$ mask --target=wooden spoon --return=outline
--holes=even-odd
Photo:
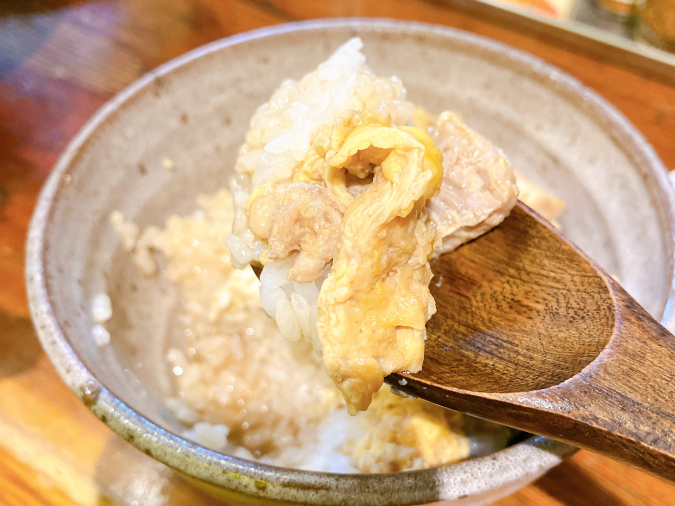
[[[438,311],[428,323],[423,370],[416,374],[392,374],[385,381],[402,391],[455,410],[582,447],[628,464],[673,482],[675,477],[675,339],[593,261],[520,201],[503,223],[490,232],[431,263],[434,276],[431,288]]]
[[[431,262],[434,278],[430,287],[438,310],[428,323],[423,370],[417,374],[397,373],[384,379],[398,390],[458,411],[572,444],[613,458],[670,481],[675,479],[675,337],[659,324],[602,269],[534,211],[519,202],[502,224],[487,234]]]

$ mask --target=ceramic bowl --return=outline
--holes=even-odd
[[[618,275],[626,289],[659,319],[672,299],[673,261],[673,198],[663,165],[639,132],[613,107],[570,76],[521,51],[461,31],[424,24],[368,19],[335,19],[283,25],[222,39],[171,61],[135,82],[103,107],[78,134],[62,156],[42,191],[31,223],[27,253],[27,279],[31,310],[41,342],[63,379],[99,419],[132,444],[232,504],[409,505],[444,501],[452,505],[487,504],[529,483],[575,451],[567,445],[534,435],[493,455],[435,469],[382,475],[338,475],[284,469],[231,457],[204,448],[181,437],[181,426],[161,401],[169,389],[163,356],[167,322],[177,299],[173,288],[165,279],[142,280],[122,249],[107,220],[111,211],[119,210],[142,226],[161,225],[169,214],[191,212],[197,195],[227,185],[233,173],[233,162],[252,113],[285,78],[303,76],[351,36],[361,35],[369,64],[377,73],[402,77],[412,101],[434,111],[455,109],[476,129],[503,149],[518,170],[568,203],[560,220],[563,230],[609,272]],[[115,313],[109,325],[113,343],[100,349],[91,338],[90,298],[103,290],[110,293]],[[173,171],[162,168],[165,157],[174,161]]]

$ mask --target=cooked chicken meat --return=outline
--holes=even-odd
[[[431,136],[443,156],[443,181],[439,194],[430,200],[427,205],[430,217],[437,223],[438,235],[435,254],[440,254],[454,249],[460,245],[483,234],[500,223],[509,213],[518,198],[518,191],[513,169],[499,149],[466,125],[456,113],[444,112],[430,126]],[[417,115],[416,121],[421,121]]]
[[[264,254],[268,260],[281,260],[296,252],[288,274],[288,279],[303,283],[311,282],[321,275],[324,269],[332,260],[342,216],[336,205],[324,187],[305,183],[291,182],[274,185],[270,184],[263,187],[254,195],[249,211],[249,228],[257,236],[268,241],[268,248]]]

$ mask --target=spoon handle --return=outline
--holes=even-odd
[[[528,392],[523,399],[530,395],[540,403],[549,401],[552,415],[560,417],[551,436],[611,457],[670,481],[675,481],[675,337],[656,321],[613,280],[606,279],[615,301],[615,329],[610,343],[593,362],[578,375],[559,385],[539,392]]]

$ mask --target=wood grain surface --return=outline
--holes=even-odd
[[[209,41],[258,27],[300,19],[339,16],[378,16],[438,23],[488,36],[528,51],[574,75],[614,104],[641,130],[670,169],[675,168],[675,87],[569,50],[556,43],[477,18],[449,4],[433,0],[250,0],[0,0],[0,504],[16,506],[114,505],[144,506],[220,504],[197,491],[166,468],[120,440],[90,413],[62,383],[38,345],[28,313],[23,277],[23,251],[27,225],[41,184],[71,138],[97,108],[121,88],[158,64]],[[532,485],[497,503],[502,506],[574,506],[675,505],[675,487],[620,464],[583,450]]]
[[[399,373],[386,378],[388,383],[409,394],[454,409],[532,433],[549,437],[617,459],[675,484],[675,440],[671,434],[675,419],[675,393],[671,387],[675,368],[675,337],[648,314],[624,289],[556,229],[520,201],[500,225],[475,240],[430,262],[436,281],[430,286],[437,310],[426,326],[424,368],[416,374]]]

